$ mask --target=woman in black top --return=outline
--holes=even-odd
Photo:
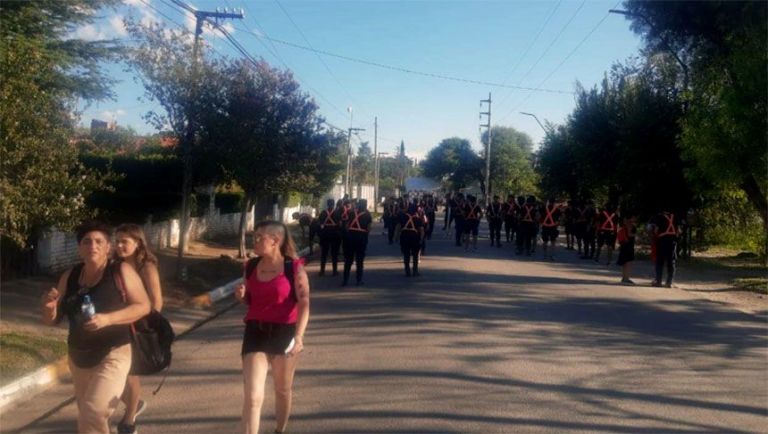
[[[72,374],[78,408],[78,433],[110,433],[108,419],[120,400],[131,365],[131,339],[129,325],[149,313],[149,300],[140,278],[131,266],[125,263],[113,264],[109,261],[111,228],[98,222],[90,222],[82,225],[77,229],[78,253],[83,262],[62,274],[56,288],[52,288],[43,295],[42,306],[43,323],[53,326],[67,316],[69,324],[68,347],[69,363]]]

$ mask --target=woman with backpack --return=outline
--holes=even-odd
[[[45,324],[54,326],[66,316],[69,322],[68,355],[78,409],[78,433],[110,433],[109,418],[116,408],[125,387],[132,360],[130,324],[147,315],[150,310],[149,299],[138,274],[129,264],[110,262],[110,256],[112,228],[102,223],[86,222],[77,229],[78,254],[83,262],[61,274],[57,287],[49,289],[42,297],[42,319]]]
[[[235,297],[249,308],[244,319],[245,327],[241,353],[243,366],[244,388],[244,400],[242,417],[243,431],[247,434],[258,434],[262,402],[264,398],[267,371],[272,368],[276,411],[276,433],[285,432],[291,409],[293,379],[298,360],[298,355],[303,349],[303,339],[309,319],[309,281],[301,259],[297,256],[295,244],[285,225],[275,221],[266,221],[258,224],[254,232],[254,253],[258,256],[246,263],[243,284],[235,292]]]
[[[162,311],[163,301],[162,291],[158,269],[158,260],[150,250],[143,231],[140,226],[133,224],[124,224],[116,228],[116,247],[114,257],[115,261],[122,261],[132,266],[139,275],[149,297],[151,309],[158,312]],[[141,387],[139,375],[129,375],[122,398],[126,406],[126,410],[124,415],[117,427],[118,434],[136,434],[136,417],[145,411],[147,407],[146,401],[140,399]]]

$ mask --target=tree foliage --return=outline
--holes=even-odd
[[[117,47],[110,41],[91,42],[68,37],[73,29],[92,20],[96,9],[116,2],[110,1],[86,0],[63,2],[50,0],[34,2],[0,2],[0,13],[2,17],[0,53],[0,149],[0,207],[3,211],[0,234],[22,248],[36,235],[52,226],[68,229],[88,214],[84,202],[91,192],[104,187],[103,178],[82,166],[77,159],[77,149],[68,142],[74,128],[73,111],[77,98],[98,99],[110,96],[111,80],[106,77],[98,65],[112,56]]]
[[[506,194],[514,194],[533,193],[536,188],[537,177],[533,167],[533,142],[528,135],[513,128],[496,126],[492,128],[491,136],[492,142],[490,165],[490,191],[492,195],[506,196]],[[487,130],[482,137],[483,148],[482,159],[485,160],[485,150],[488,140]]]
[[[471,147],[469,140],[455,137],[442,140],[436,147],[431,149],[421,164],[424,176],[428,177],[440,182],[446,182],[450,190],[457,190],[466,187],[473,182],[482,180],[482,171],[484,167],[484,161]]]

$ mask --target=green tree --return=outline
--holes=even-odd
[[[0,151],[0,207],[3,211],[0,229],[4,246],[9,242],[17,248],[24,248],[42,232],[53,226],[67,230],[90,213],[83,204],[91,192],[104,187],[104,179],[94,172],[86,169],[77,159],[77,148],[68,144],[75,128],[72,115],[76,99],[94,100],[109,97],[112,81],[100,69],[101,61],[109,60],[118,48],[112,41],[85,41],[69,37],[76,26],[90,23],[99,7],[117,3],[113,1],[75,1],[63,2],[49,0],[33,2],[0,2],[0,38],[4,41],[0,45]]]
[[[473,182],[481,180],[484,161],[471,147],[469,140],[453,137],[442,140],[438,146],[430,150],[425,158],[421,163],[421,168],[425,176],[440,182],[446,182],[451,190],[455,190],[466,187]]]
[[[645,39],[647,52],[674,52],[687,68],[679,72],[686,77],[686,111],[682,123],[681,145],[684,157],[690,164],[688,176],[697,183],[697,188],[711,187],[714,193],[740,187],[763,221],[764,233],[768,233],[768,139],[766,135],[768,115],[765,93],[768,86],[768,12],[764,2],[749,1],[741,2],[716,1],[676,2],[650,2],[631,0],[623,4],[631,14],[632,28]]]
[[[354,185],[367,184],[373,184],[374,168],[374,160],[372,151],[368,142],[362,142],[359,146],[356,156],[353,158],[351,170],[352,174],[351,178]]]
[[[535,192],[537,181],[535,172],[533,168],[532,154],[533,144],[531,138],[526,134],[509,127],[494,126],[492,130],[492,143],[490,167],[490,191],[492,195],[498,194],[503,196],[509,193],[531,193]],[[485,161],[485,151],[488,140],[488,135],[487,131],[482,135],[483,151],[481,158]]]

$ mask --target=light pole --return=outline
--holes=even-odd
[[[375,171],[374,178],[375,176],[374,183],[375,181],[374,190],[374,210],[376,213],[378,209],[379,199],[379,180],[380,174],[379,157],[383,156],[387,156],[390,154],[387,152],[379,152],[375,154],[375,168],[374,166]]]
[[[665,49],[672,55],[682,68],[684,76],[683,89],[687,91],[689,76],[688,66],[684,63],[675,50],[674,51],[667,41],[658,31],[655,25],[644,15],[639,13],[622,10],[610,9],[609,13],[619,14],[630,17],[636,17],[641,19],[653,30],[657,33]]]
[[[549,132],[547,130],[539,120],[537,116],[535,114],[524,112],[520,112],[520,114],[521,114],[533,117],[544,131],[545,133]]]

